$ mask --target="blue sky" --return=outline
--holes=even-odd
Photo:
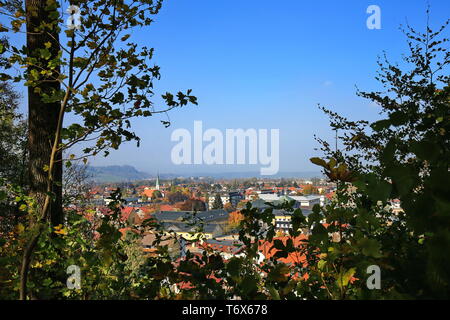
[[[119,151],[113,151],[108,158],[98,157],[89,161],[94,165],[128,164],[151,173],[161,172],[168,173],[259,170],[259,166],[176,166],[171,163],[170,152],[175,143],[170,141],[171,132],[179,127],[192,130],[194,120],[202,120],[204,128],[216,128],[224,131],[228,128],[280,129],[280,171],[311,171],[317,168],[308,161],[309,157],[321,155],[313,149],[318,146],[314,139],[314,134],[331,140],[333,135],[329,128],[327,119],[317,107],[319,103],[353,119],[376,120],[379,109],[355,95],[355,86],[367,91],[381,88],[374,78],[377,69],[376,58],[385,50],[392,61],[398,61],[407,50],[405,38],[398,28],[407,21],[417,29],[425,26],[427,0],[347,0],[343,1],[325,0],[308,1],[298,0],[166,0],[152,27],[133,31],[132,38],[141,45],[155,48],[154,62],[161,67],[162,79],[154,84],[158,93],[191,89],[198,98],[200,106],[190,106],[170,113],[171,127],[166,129],[158,122],[165,117],[136,119],[131,123],[142,140],[140,149],[131,143],[122,146]],[[431,26],[438,26],[450,16],[450,0],[429,0],[431,7]],[[369,30],[366,26],[367,15],[366,10],[369,5],[378,5],[381,9],[382,30]]]

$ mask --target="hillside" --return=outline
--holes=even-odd
[[[111,166],[100,166],[96,167],[90,166],[87,169],[87,173],[89,177],[89,180],[93,181],[97,183],[101,183],[112,182],[110,183],[118,182],[122,182],[140,180],[149,178],[151,176],[147,173],[136,170],[133,166],[125,165],[121,166],[117,165],[113,165]]]

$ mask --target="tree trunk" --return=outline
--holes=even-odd
[[[39,213],[42,209],[47,192],[48,184],[48,173],[44,168],[49,166],[50,158],[56,132],[61,102],[43,103],[41,93],[53,94],[52,92],[60,90],[60,84],[56,79],[59,67],[54,74],[43,79],[36,84],[28,87],[28,116],[29,134],[28,138],[30,191],[32,196],[37,200]],[[50,42],[51,59],[57,56],[59,49],[59,34],[56,27],[37,30],[42,23],[52,23],[56,21],[49,15],[58,9],[46,10],[47,0],[26,0],[27,40],[28,56],[38,58],[38,64],[46,65],[47,61],[42,58],[38,49],[45,49],[44,44]],[[52,225],[63,224],[62,195],[62,170],[61,153],[58,153],[55,159],[58,162],[54,164],[52,190],[54,197],[49,210],[49,215]],[[30,65],[28,69],[29,74],[34,69],[40,73],[41,69]],[[41,92],[36,94],[36,89]]]

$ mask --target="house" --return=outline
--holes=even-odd
[[[148,199],[152,199],[154,196],[157,190],[159,193],[159,190],[154,189],[150,189],[146,188],[141,194],[143,197],[147,197]]]
[[[234,257],[239,257],[243,249],[243,245],[240,241],[232,240],[223,240],[211,239],[205,241],[199,245],[199,248],[204,249],[210,248],[217,252],[221,255],[224,260],[228,260]]]
[[[287,234],[292,227],[291,221],[292,213],[285,210],[273,209],[274,218],[273,223],[276,227],[276,230],[281,231]],[[256,208],[260,210],[264,210],[272,207],[263,200],[259,199],[252,202],[252,208]],[[272,203],[273,205],[277,205],[282,203],[284,201],[289,201],[290,197],[285,196],[280,198]],[[309,216],[312,212],[312,210],[308,208],[300,208],[304,216]],[[305,233],[307,232],[305,229]]]
[[[159,211],[161,212],[165,212],[166,211],[168,212],[173,211],[171,212],[175,211],[180,210],[174,206],[167,204],[161,204],[159,207]]]
[[[295,201],[294,208],[306,208],[311,209],[315,204],[320,205],[322,200],[325,204],[325,200],[321,198],[323,196],[318,195],[296,196],[286,196],[284,195],[280,196],[276,194],[260,194],[259,197],[263,201],[272,203],[272,204],[276,205],[286,201]]]
[[[169,232],[171,231],[187,240],[191,240],[200,238],[203,239],[210,239],[216,236],[224,235],[227,220],[229,215],[227,211],[220,209],[218,210],[213,210],[194,213],[186,211],[182,211],[160,212],[153,215],[156,220],[162,225],[165,231]],[[197,226],[192,224],[197,221]]]
[[[270,193],[263,193],[259,194],[259,199],[260,199],[266,202],[270,202],[274,201],[279,200],[280,196],[276,195],[278,194]]]
[[[225,224],[206,224],[201,227],[199,226],[192,226],[186,223],[165,223],[164,228],[168,233],[173,232],[178,236],[186,240],[196,240],[203,241],[207,239],[212,239],[225,233]]]
[[[306,196],[291,196],[291,198],[298,202],[299,202],[300,207],[305,207],[312,208],[315,204],[320,205],[321,201],[321,196],[319,195],[308,195]]]
[[[230,198],[229,194],[219,193],[223,205],[224,205],[230,202]],[[209,196],[208,208],[212,208],[216,197],[216,193],[214,193]]]
[[[236,207],[239,202],[245,199],[245,196],[240,192],[230,192],[229,195],[229,202],[234,206],[232,207]]]
[[[274,223],[276,227],[277,230],[287,234],[292,227],[291,218],[292,220],[292,212],[288,212],[284,210],[273,210],[273,213],[275,217],[274,219]],[[303,215],[306,216],[310,215],[312,212],[312,210],[305,209],[301,209]],[[309,231],[305,230],[302,232],[306,233]]]

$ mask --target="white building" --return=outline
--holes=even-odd
[[[317,204],[322,206],[325,202],[325,197],[320,195],[295,196],[279,196],[276,194],[261,194],[260,193],[259,198],[267,202],[271,202],[281,200],[281,199],[294,200],[299,203],[300,207],[311,207]]]

